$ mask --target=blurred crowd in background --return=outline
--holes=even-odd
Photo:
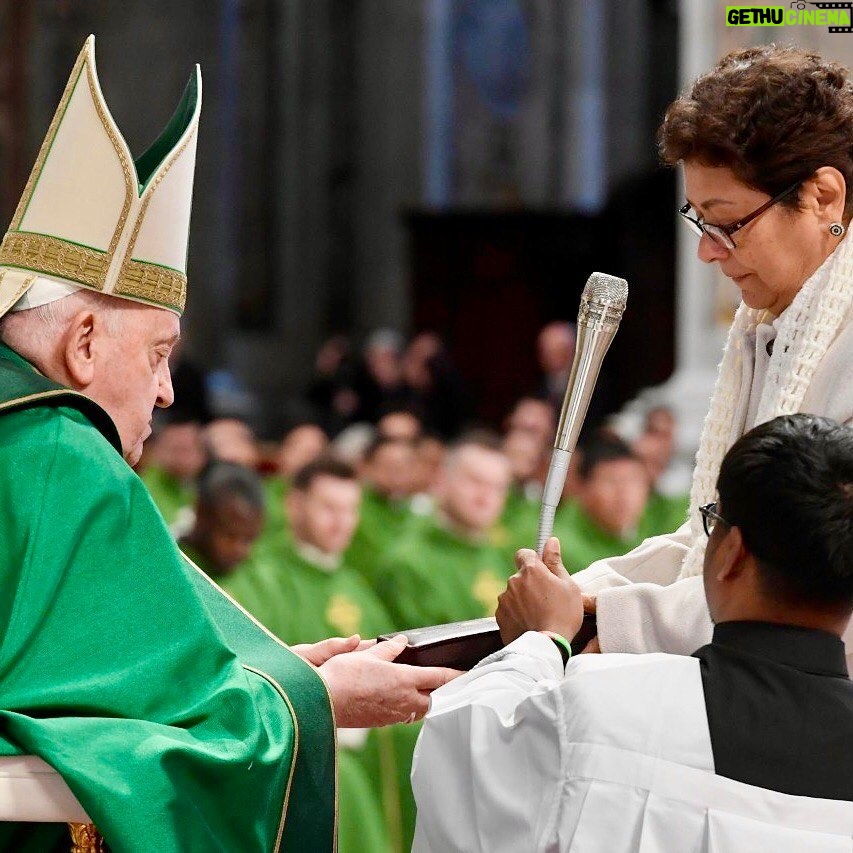
[[[499,431],[471,422],[465,379],[453,366],[437,333],[420,333],[407,344],[389,329],[374,332],[357,358],[344,337],[330,338],[317,354],[315,377],[297,409],[309,414],[276,441],[259,440],[246,421],[210,406],[209,382],[186,361],[175,364],[176,406],[162,411],[138,471],[185,553],[284,643],[311,643],[332,635],[372,637],[389,632],[492,615],[520,548],[535,546],[540,499],[575,347],[575,327],[569,322],[551,322],[540,331],[537,342],[541,381],[508,410]],[[567,569],[578,572],[597,559],[627,552],[649,536],[674,530],[687,517],[687,483],[671,476],[677,424],[668,408],[649,409],[638,434],[622,436],[594,400],[569,472],[554,527]],[[340,732],[340,850],[409,850],[414,826],[414,808],[408,779],[418,726],[401,725],[382,730]]]

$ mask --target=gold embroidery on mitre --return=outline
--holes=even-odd
[[[482,570],[477,574],[472,585],[471,591],[474,598],[483,605],[486,616],[494,615],[497,608],[499,594],[503,591],[504,585],[497,577],[494,573],[488,570]]]
[[[98,250],[81,246],[56,237],[28,232],[8,231],[0,244],[0,265],[7,265],[62,278],[81,283],[98,290],[102,289],[108,265],[108,255]]]
[[[361,608],[344,594],[336,594],[331,597],[326,609],[325,617],[331,626],[347,636],[358,633],[360,629],[362,614]]]
[[[131,259],[124,264],[113,294],[133,297],[174,309],[179,313],[183,312],[186,300],[187,278],[183,273],[162,266],[133,259]]]

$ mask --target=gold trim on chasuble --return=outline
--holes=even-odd
[[[135,172],[118,137],[113,128],[98,91],[89,51],[83,50],[72,71],[6,235],[0,245],[0,264],[24,269],[69,280],[103,292],[106,277],[128,218],[134,192]],[[97,114],[120,161],[125,180],[125,197],[122,209],[107,252],[84,246],[53,236],[19,230],[49,153],[83,69],[86,65],[87,81]],[[166,166],[161,169],[140,208],[121,269],[113,293],[171,308],[182,314],[186,300],[187,276],[179,271],[131,257],[150,199],[163,177],[197,132],[197,128],[173,154]]]
[[[283,834],[289,800],[291,783],[295,770],[299,739],[299,723],[289,698],[275,679],[266,673],[245,664],[240,664],[244,669],[254,672],[267,680],[285,699],[294,724],[294,755],[287,787],[285,802],[277,842],[277,847]],[[206,582],[238,609],[253,623],[280,646],[295,654],[290,647],[261,623],[228,593],[212,580],[194,561],[181,550],[181,556]],[[327,682],[317,668],[305,661],[306,665],[314,668],[327,693],[332,721],[332,728],[334,741],[335,775],[334,842],[336,852],[338,844],[338,791],[339,785],[337,727],[335,716],[335,708]]]
[[[294,727],[294,739],[293,754],[287,782],[284,801],[276,838],[275,849],[279,849],[284,830],[289,802],[293,778],[295,773],[296,763],[299,747],[299,726],[297,716],[289,698],[283,689],[273,677],[261,670],[246,664],[241,664],[244,670],[252,672],[266,680],[284,700],[288,708]]]

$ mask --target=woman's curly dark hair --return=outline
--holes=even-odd
[[[847,189],[845,211],[848,216],[853,212],[853,87],[847,67],[797,48],[768,45],[731,52],[670,105],[658,133],[659,151],[664,162],[672,166],[681,161],[694,161],[704,165],[728,167],[741,182],[773,197],[794,183],[807,180],[820,166],[834,166],[845,178]],[[792,208],[797,207],[797,194],[793,194],[781,203]]]

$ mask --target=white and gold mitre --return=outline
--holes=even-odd
[[[201,94],[201,75],[197,65],[176,111],[158,139],[135,162],[111,115],[98,82],[94,51],[94,36],[89,37],[78,57],[13,218],[0,247],[0,314],[45,304],[83,287],[105,294],[166,308],[180,314],[185,306],[187,249]]]

